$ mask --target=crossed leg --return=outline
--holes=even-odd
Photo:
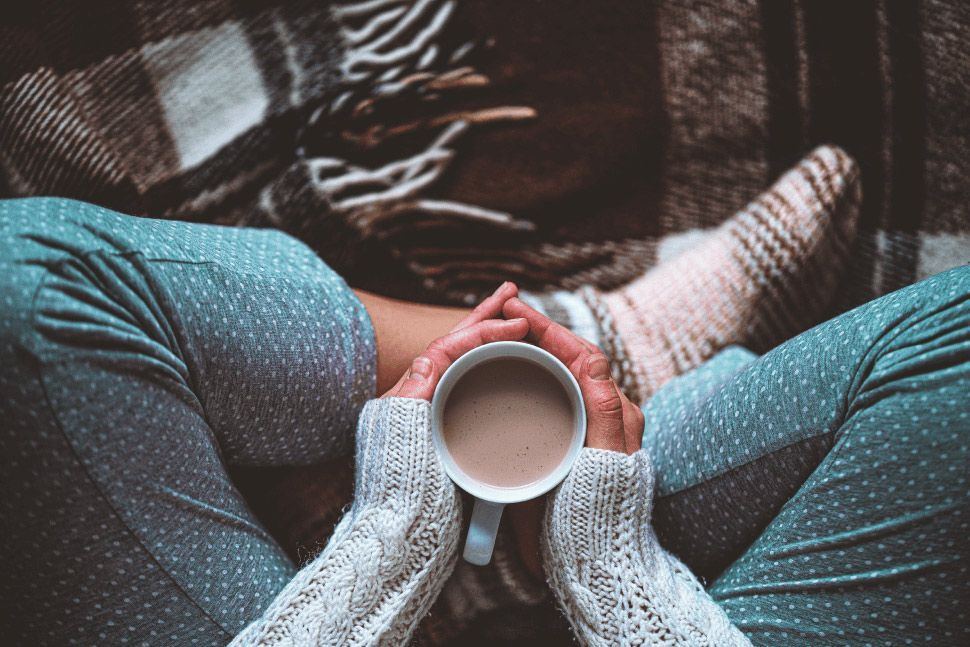
[[[655,462],[658,481],[654,520],[661,542],[711,585],[710,593],[753,642],[766,644],[835,643],[904,644],[913,641],[964,645],[970,630],[964,603],[969,598],[970,524],[970,309],[970,266],[946,272],[864,305],[792,339],[758,359],[736,348],[721,355],[714,363],[672,381],[646,405],[644,446]]]

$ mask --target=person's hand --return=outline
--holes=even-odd
[[[391,389],[380,397],[400,397],[430,400],[441,376],[448,367],[463,354],[481,345],[496,341],[515,341],[523,339],[529,331],[529,323],[523,318],[513,317],[506,320],[500,318],[506,301],[517,296],[517,285],[507,281],[481,303],[448,334],[431,342],[423,353],[414,360],[410,368]]]
[[[644,418],[642,411],[621,392],[612,378],[608,359],[599,348],[538,312],[516,297],[512,297],[504,303],[503,312],[507,318],[523,318],[530,324],[527,340],[551,353],[567,366],[578,382],[584,398],[588,422],[586,443],[587,447],[611,450],[631,454],[640,448],[643,434]]]
[[[599,348],[551,320],[513,296],[504,302],[503,313],[509,319],[526,319],[529,327],[527,340],[550,352],[566,365],[577,381],[583,394],[587,416],[587,429],[586,446],[631,454],[640,449],[644,427],[643,412],[623,394],[612,379],[608,359]],[[541,580],[542,575],[539,552],[539,539],[542,509],[540,500],[535,500],[511,506],[509,512],[521,556],[530,572]]]

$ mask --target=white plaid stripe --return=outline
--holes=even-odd
[[[970,233],[940,233],[938,234],[923,234],[920,239],[919,261],[917,275],[917,279],[920,280],[951,268],[970,263]]]
[[[144,46],[141,52],[145,67],[152,79],[183,169],[198,166],[235,138],[262,122],[270,105],[270,97],[264,85],[254,53],[240,24],[235,22],[227,22],[213,28],[198,31]]]

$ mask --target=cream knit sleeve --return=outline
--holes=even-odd
[[[295,576],[258,619],[235,638],[232,645],[404,645],[421,618],[425,615],[455,565],[460,531],[460,499],[435,454],[430,435],[430,405],[425,401],[401,398],[368,401],[358,421],[354,501],[322,553]]]
[[[543,537],[544,564],[554,592],[580,640],[589,645],[750,645],[745,636],[731,624],[721,608],[710,598],[685,565],[660,546],[650,523],[653,497],[653,476],[649,459],[643,450],[631,456],[609,451],[585,448],[570,474],[554,494],[547,508]]]

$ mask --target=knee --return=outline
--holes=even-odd
[[[90,331],[91,343],[96,346],[112,330],[126,330],[126,321],[108,320],[110,316],[125,317],[117,299],[108,294],[106,286],[112,282],[132,286],[132,280],[116,266],[91,254],[103,247],[111,249],[116,240],[111,239],[110,221],[122,216],[99,207],[74,200],[55,198],[28,198],[0,202],[0,343],[9,351],[21,350],[41,360],[57,347],[63,332]]]
[[[970,264],[938,274],[887,296],[900,314],[894,337],[898,346],[926,345],[926,350],[931,350],[936,345],[949,345],[961,341],[966,342],[970,332]]]
[[[54,249],[54,236],[44,234],[51,227],[49,218],[54,199],[30,198],[0,201],[0,345],[6,351],[12,351],[26,342],[36,293],[57,253]]]
[[[931,308],[955,308],[959,310],[966,310],[970,297],[970,263],[941,272],[905,288],[899,292],[914,295],[916,300]]]
[[[4,245],[4,251],[8,251],[7,247],[27,238],[49,234],[55,229],[62,230],[65,223],[70,220],[76,220],[87,212],[94,211],[108,211],[100,207],[74,199],[55,197],[29,197],[12,199],[0,200],[0,230],[4,234],[0,239],[0,244]]]
[[[867,321],[858,323],[872,327],[871,370],[862,371],[866,375],[865,384],[881,392],[886,388],[898,390],[916,386],[933,377],[946,383],[952,379],[964,379],[970,372],[970,266],[964,266],[937,275],[886,296],[874,303],[879,305],[866,311]]]

